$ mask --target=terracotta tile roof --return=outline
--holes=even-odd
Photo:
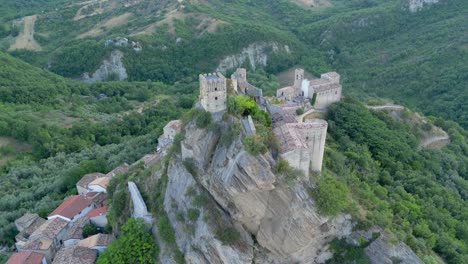
[[[80,213],[80,212],[91,204],[91,201],[86,199],[82,196],[76,195],[72,195],[65,199],[65,201],[51,213],[50,213],[48,217],[54,216],[55,215],[59,215],[70,219]]]
[[[287,86],[289,87],[285,87],[277,90],[277,91],[284,92],[286,94],[290,93],[294,93],[295,91],[295,87],[291,86]]]
[[[106,189],[110,182],[110,177],[100,177],[102,178],[98,178],[93,181],[92,182],[88,184],[88,186],[93,185],[97,185],[103,187],[105,189]]]
[[[83,239],[83,227],[85,224],[87,220],[86,218],[82,218],[80,219],[79,219],[71,225],[71,226],[67,232],[67,233],[63,239],[65,242],[65,240],[74,239]]]
[[[6,264],[41,264],[42,260],[45,256],[46,255],[40,253],[29,251],[25,251],[21,252],[15,253],[7,260]]]
[[[340,87],[342,85],[336,84],[328,84],[330,85],[321,86],[314,89],[314,92],[322,92],[324,91],[336,89]]]
[[[39,238],[35,239],[29,240],[28,241],[22,248],[24,250],[48,250],[51,246],[53,242],[53,240],[48,238]]]
[[[90,218],[98,216],[107,214],[107,208],[105,207],[99,207],[101,208],[96,208],[87,213],[86,216],[83,218]]]
[[[90,173],[85,175],[78,181],[77,186],[84,187],[82,188],[87,188],[89,183],[98,178],[106,176],[104,174],[100,173]]]
[[[33,238],[36,236],[43,236],[53,240],[60,232],[68,226],[68,221],[64,220],[60,218],[53,218],[55,219],[48,220],[43,224],[35,231],[32,233],[30,237]]]
[[[98,246],[103,246],[107,247],[112,241],[113,240],[113,236],[108,234],[96,234],[78,242],[77,246],[91,248]]]
[[[329,84],[330,82],[329,80],[320,78],[321,79],[316,79],[310,80],[309,85],[311,86],[318,85],[322,85]]]
[[[58,251],[56,255],[52,264],[86,264],[95,263],[98,254],[97,250],[87,248],[83,247],[73,246],[71,247],[64,247]]]

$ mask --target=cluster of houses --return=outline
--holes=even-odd
[[[91,224],[103,230],[107,225],[107,194],[106,190],[112,177],[119,173],[125,173],[129,168],[129,164],[123,164],[106,174],[94,173],[84,175],[76,185],[78,195],[69,196],[53,211],[44,219],[37,214],[27,213],[14,222],[19,232],[15,238],[17,252],[10,257],[6,264],[84,264],[95,263],[98,256],[113,240],[113,235],[100,233],[85,238],[82,233],[86,224]]]
[[[14,222],[19,233],[15,237],[16,241],[15,245],[17,250],[8,260],[6,264],[86,264],[95,263],[98,256],[110,243],[113,239],[112,235],[100,233],[86,238],[82,235],[85,224],[91,224],[102,230],[107,226],[107,188],[112,178],[118,174],[127,172],[131,166],[141,163],[146,167],[150,166],[154,161],[163,156],[172,143],[176,134],[180,132],[182,125],[181,120],[173,120],[164,127],[164,134],[159,138],[157,152],[146,155],[132,165],[124,164],[106,174],[98,173],[85,174],[76,184],[78,195],[69,196],[53,211],[44,219],[37,214],[27,213]],[[147,208],[137,187],[133,182],[129,182],[128,186],[133,206],[132,215],[143,219],[147,224],[152,225],[152,217]]]

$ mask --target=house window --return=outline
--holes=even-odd
[[[309,138],[310,137],[306,136],[306,140],[309,140]]]
[[[218,100],[218,97],[215,97],[215,100]]]
[[[217,88],[215,88],[215,91],[217,91]]]
[[[337,94],[337,91],[335,91],[335,94]]]

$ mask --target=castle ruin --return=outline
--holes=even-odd
[[[313,111],[322,112],[331,104],[341,99],[340,75],[334,71],[322,74],[320,79],[308,80],[304,78],[304,69],[295,69],[294,82],[292,86],[285,87],[277,90],[277,98],[283,99],[284,103],[280,105],[271,105],[263,96],[262,90],[251,85],[247,80],[247,70],[239,67],[231,76],[231,83],[234,93],[248,95],[255,99],[259,107],[270,113],[273,123],[273,131],[279,140],[281,150],[279,156],[288,161],[291,166],[302,171],[306,177],[310,171],[321,171],[323,160],[328,124],[325,120],[320,119],[302,120],[302,115],[298,119],[297,109],[301,108],[305,111]],[[200,75],[200,104],[206,111],[214,113],[226,110],[227,92],[227,79],[220,73],[214,73]],[[255,133],[255,126],[245,118],[243,123],[247,134]],[[316,97],[313,106],[310,99]]]
[[[327,109],[332,103],[340,101],[342,94],[342,87],[340,83],[340,75],[335,72],[329,72],[321,74],[321,78],[310,80],[304,79],[304,69],[295,69],[295,77],[293,86],[285,87],[277,90],[277,97],[289,101],[297,100],[299,98],[313,99],[315,95],[315,101],[313,107],[316,109]]]
[[[226,110],[227,94],[227,81],[225,77],[220,73],[211,73],[207,74],[199,74],[200,90],[200,102],[205,111],[214,113]]]

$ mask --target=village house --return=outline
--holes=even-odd
[[[15,253],[9,258],[5,264],[48,264],[48,263],[44,254],[39,253],[31,251],[22,251],[24,252],[19,252]]]
[[[107,205],[107,194],[103,192],[88,192],[85,196],[86,199],[90,201],[94,208],[96,208],[103,207]]]
[[[38,229],[41,225],[45,223],[46,220],[40,217],[36,214],[31,214],[27,213],[20,218],[15,221],[15,224],[18,231],[20,231],[15,237],[16,242],[15,245],[17,249],[22,249],[24,245],[28,240],[28,239],[32,233]]]
[[[69,247],[74,245],[84,238],[83,235],[83,228],[84,226],[88,221],[89,220],[84,217],[85,218],[81,218],[74,222],[69,225],[71,225],[63,239],[63,244],[65,247]]]
[[[89,220],[90,222],[96,226],[101,228],[105,228],[106,227],[108,223],[107,218],[107,208],[105,207],[99,207],[101,208],[96,208],[90,211],[84,218]]]
[[[104,174],[100,173],[91,173],[85,175],[77,182],[76,187],[79,195],[84,195],[89,192],[88,185],[90,183],[96,179],[106,176]]]
[[[54,218],[47,221],[43,224],[35,231],[31,234],[28,240],[20,251],[33,251],[39,253],[44,254],[49,264],[54,257],[56,252],[62,245],[64,236],[65,236],[68,229],[69,222],[60,218]]]
[[[73,195],[68,197],[67,197],[63,203],[57,207],[54,211],[49,214],[48,219],[60,218],[69,222],[73,222],[87,214],[93,207],[92,203],[83,196],[79,195]]]
[[[96,259],[97,259],[98,251],[93,249],[86,248],[86,247],[73,246],[71,247],[65,247],[58,251],[55,258],[52,264],[90,264],[95,263]]]
[[[100,177],[102,178],[98,178],[88,184],[88,190],[91,192],[100,192],[107,193],[107,186],[109,185],[110,181],[110,177]]]
[[[109,234],[101,234],[101,233],[89,237],[78,242],[76,246],[97,250],[101,253],[105,250],[112,241],[113,240],[113,236]]]

